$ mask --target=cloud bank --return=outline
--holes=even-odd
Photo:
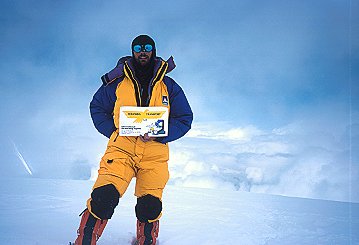
[[[293,196],[344,201],[359,201],[359,196],[354,187],[359,184],[358,153],[351,151],[350,144],[358,144],[359,136],[358,123],[355,124],[350,136],[349,127],[344,127],[339,131],[334,132],[330,129],[325,127],[317,128],[313,125],[313,121],[309,119],[269,131],[259,129],[253,126],[237,128],[222,122],[203,124],[196,125],[189,135],[181,143],[171,147],[173,156],[170,160],[171,178],[174,185],[221,189],[228,189]]]

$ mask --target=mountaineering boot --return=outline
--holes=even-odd
[[[101,220],[96,218],[86,209],[82,214],[82,220],[81,218],[80,226],[77,232],[78,236],[74,244],[75,245],[96,245],[97,240],[99,239],[107,223],[107,220]]]
[[[148,222],[140,222],[138,219],[137,222],[137,240],[135,244],[138,245],[154,245],[156,244],[156,240],[158,236],[159,230],[159,222],[158,220],[150,223]]]

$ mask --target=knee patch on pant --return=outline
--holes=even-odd
[[[162,203],[160,199],[154,196],[150,195],[146,195],[137,199],[137,203],[135,208],[137,219],[141,222],[149,222],[149,221],[158,219],[162,211]]]
[[[111,218],[114,212],[115,207],[118,205],[120,196],[119,192],[117,190],[114,185],[110,184],[108,185],[107,185],[96,188],[92,191],[90,204],[91,206],[91,212],[95,214],[98,217],[103,220]]]

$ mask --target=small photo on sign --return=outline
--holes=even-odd
[[[120,136],[136,136],[143,135],[147,132],[150,137],[163,137],[168,135],[168,107],[140,107],[128,106],[124,106],[120,108],[120,116],[119,120],[120,124],[119,126]]]

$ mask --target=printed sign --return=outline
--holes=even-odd
[[[124,106],[120,108],[120,127],[119,125],[120,136],[136,136],[143,135],[147,132],[150,137],[162,137],[168,135],[168,107],[142,107]]]

